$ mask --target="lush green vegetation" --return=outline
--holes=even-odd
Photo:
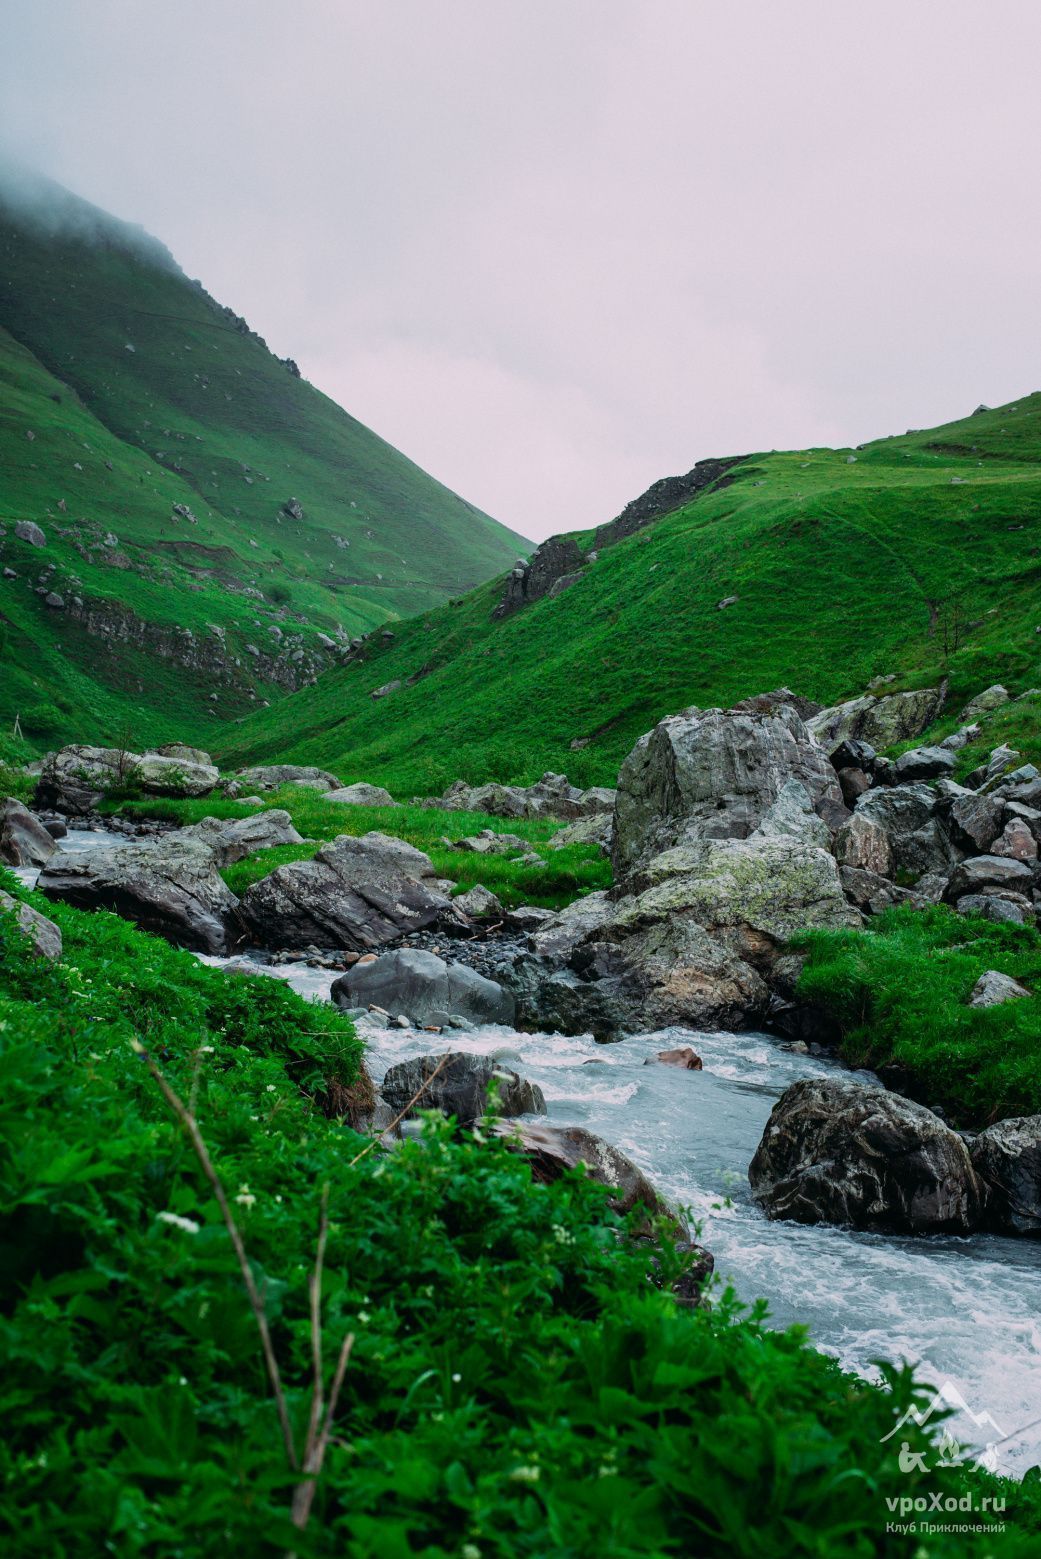
[[[331,1077],[353,1077],[358,1045],[345,1018],[304,1003],[275,982],[216,973],[110,916],[40,904],[64,931],[65,959],[55,968],[31,958],[8,917],[0,917],[0,1213],[4,1424],[0,1529],[12,1554],[196,1559],[218,1553],[383,1556],[718,1555],[1029,1555],[1039,1541],[1032,1491],[972,1474],[972,1492],[1009,1499],[1004,1537],[886,1537],[886,1498],[962,1494],[970,1485],[959,1472],[899,1473],[886,1436],[914,1389],[908,1372],[893,1373],[891,1395],[862,1385],[809,1348],[798,1330],[775,1334],[726,1298],[692,1313],[649,1282],[649,1250],[623,1242],[602,1190],[578,1174],[545,1188],[501,1144],[454,1138],[446,1125],[388,1155],[368,1153],[350,1128],[318,1107]],[[311,1522],[302,1535],[288,1519],[293,1486],[251,1313],[211,1184],[133,1043],[145,1045],[171,1086],[192,1103],[262,1292],[296,1446],[303,1442],[312,1372],[309,1290],[323,1186],[328,1186],[329,1227],[320,1298],[327,1376],[346,1333],[356,1336]],[[681,1259],[664,1243],[660,1276],[675,1276]],[[906,1429],[912,1448],[928,1450],[925,1432]]]
[[[732,472],[732,486],[707,493],[628,540],[603,550],[573,586],[496,622],[491,617],[502,579],[396,628],[395,641],[374,647],[365,661],[328,673],[276,711],[259,711],[225,737],[226,756],[253,761],[276,754],[342,769],[345,779],[378,779],[405,793],[437,791],[454,778],[532,780],[545,768],[564,770],[578,783],[612,783],[623,755],[656,720],[690,704],[725,704],[783,683],[824,703],[859,694],[873,676],[896,672],[902,686],[926,684],[947,673],[957,705],[996,679],[1018,692],[1041,681],[1041,394],[941,429],[877,441],[856,453],[818,449],[750,458]],[[398,678],[404,686],[374,704],[370,690]]]
[[[199,739],[257,699],[281,697],[282,689],[245,645],[274,650],[273,628],[319,654],[318,630],[357,633],[394,616],[424,609],[500,568],[515,557],[519,539],[437,483],[274,357],[242,321],[186,278],[159,243],[52,186],[42,186],[50,221],[40,227],[15,205],[0,205],[0,520],[2,561],[19,576],[0,580],[0,724],[9,729],[16,713],[56,705],[59,721],[33,739],[113,740],[129,718],[139,740]],[[228,678],[176,663],[132,635],[87,633],[68,607],[75,596],[113,620],[138,618],[174,639],[189,628],[204,648],[219,629],[227,649]],[[19,519],[41,524],[48,546],[37,550],[11,534]],[[50,564],[49,588],[66,597],[66,610],[51,610],[33,588]],[[294,497],[304,508],[299,520],[282,507]],[[191,509],[197,523],[176,516],[175,503]]]
[[[797,940],[809,953],[799,988],[800,996],[825,1008],[841,1025],[843,1055],[852,1065],[895,1068],[903,1089],[930,1104],[939,1102],[960,1125],[980,1125],[1005,1117],[1041,1113],[1041,934],[1031,928],[989,923],[940,906],[921,911],[896,908],[870,920],[867,931],[814,931]],[[990,969],[1006,972],[1034,993],[1031,997],[991,1008],[972,1008],[966,1004],[979,975]]]
[[[342,834],[360,835],[375,830],[401,838],[428,854],[440,875],[456,881],[460,893],[479,883],[497,895],[506,908],[526,904],[559,908],[586,892],[610,886],[610,863],[596,846],[571,845],[554,850],[546,847],[561,825],[550,821],[505,819],[477,813],[444,811],[416,806],[364,807],[327,802],[319,792],[291,785],[270,794],[265,805],[287,809],[307,843],[264,851],[230,867],[222,874],[236,895],[283,863],[311,857],[321,843]],[[138,819],[155,818],[187,825],[207,816],[235,818],[256,814],[258,808],[235,802],[207,799],[196,801],[149,798],[132,801],[112,800],[104,808]],[[528,843],[525,852],[541,856],[540,865],[507,855],[484,855],[451,849],[451,843],[487,828],[516,835]]]

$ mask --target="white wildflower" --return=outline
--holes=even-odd
[[[197,1234],[200,1230],[200,1224],[195,1220],[164,1210],[157,1213],[157,1220],[168,1224],[190,1234]]]
[[[514,1469],[509,1475],[511,1481],[533,1483],[538,1482],[541,1475],[539,1467],[531,1465],[523,1465]]]

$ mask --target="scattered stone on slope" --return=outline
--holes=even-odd
[[[108,846],[76,853],[58,852],[43,868],[37,886],[47,897],[68,902],[80,909],[109,909],[176,944],[214,955],[228,952],[239,931],[236,899],[219,876],[213,851],[203,841],[162,836],[128,845]]]
[[[987,1008],[1030,997],[1030,992],[1011,977],[999,971],[989,970],[984,972],[976,983],[969,998],[969,1006],[976,1008]]]
[[[502,987],[463,964],[449,963],[428,951],[410,948],[388,951],[372,961],[356,964],[331,986],[332,999],[345,1008],[378,1006],[394,1017],[405,1017],[416,1026],[447,1026],[451,1018],[460,1017],[472,1024],[513,1024],[515,1013],[514,998]]]
[[[994,684],[970,700],[963,709],[959,718],[965,725],[974,722],[983,714],[991,712],[1009,701],[1010,696],[1006,688],[1000,684]]]
[[[0,889],[0,913],[14,915],[20,931],[29,942],[35,954],[52,962],[59,960],[62,955],[62,935],[57,926],[29,905],[19,901],[4,891]]]
[[[43,866],[57,848],[51,834],[43,823],[16,798],[9,797],[0,804],[0,861],[19,867]]]
[[[525,787],[490,783],[473,787],[461,780],[454,782],[441,797],[425,800],[424,805],[452,810],[481,812],[494,816],[521,818],[546,818],[566,821],[613,811],[615,791],[596,786],[584,791],[571,785],[566,776],[548,771],[535,784]]]
[[[958,842],[975,854],[987,851],[1002,830],[1003,805],[998,798],[969,792],[963,796],[958,796],[950,803],[948,815],[952,826],[952,831]]]
[[[1011,817],[1000,834],[989,846],[990,853],[997,856],[1004,856],[1024,862],[1035,862],[1038,857],[1038,845],[1034,833],[1021,818]]]
[[[311,860],[283,865],[248,889],[242,901],[242,915],[261,944],[273,948],[335,947],[364,952],[434,924],[442,915],[454,918],[449,898],[437,885],[437,875],[428,856],[406,843],[377,831],[359,837],[341,836],[322,846]]]
[[[545,1102],[541,1089],[502,1064],[483,1056],[449,1051],[447,1061],[437,1076],[433,1075],[442,1059],[442,1055],[429,1055],[410,1059],[389,1068],[379,1092],[395,1114],[405,1109],[424,1083],[430,1084],[407,1114],[412,1115],[421,1110],[435,1109],[454,1116],[461,1125],[472,1125],[487,1114],[491,1104],[492,1084],[498,1088],[497,1110],[508,1117],[526,1114],[545,1114]]]
[[[14,526],[14,535],[35,548],[44,548],[47,544],[46,535],[39,525],[30,521],[19,521]]]
[[[804,1223],[833,1223],[867,1229],[914,1233],[948,1231],[967,1233],[979,1225],[986,1196],[961,1137],[925,1107],[878,1087],[842,1078],[803,1079],[788,1088],[774,1107],[748,1173],[754,1197],[770,1218],[785,1218]]]

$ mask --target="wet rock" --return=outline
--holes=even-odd
[[[395,806],[399,805],[385,788],[363,782],[358,782],[349,786],[339,788],[326,792],[324,799],[328,802],[350,805],[377,806]]]
[[[405,1109],[423,1085],[428,1084],[421,1097],[407,1112],[412,1116],[417,1110],[436,1109],[456,1117],[460,1125],[472,1125],[487,1114],[491,1104],[493,1083],[498,1087],[497,1110],[505,1116],[545,1113],[545,1102],[541,1090],[501,1063],[476,1054],[449,1052],[447,1061],[438,1074],[433,1076],[444,1056],[429,1055],[411,1059],[394,1066],[386,1073],[380,1092],[395,1113]]]
[[[976,1008],[987,1008],[1030,997],[1031,993],[1011,977],[999,971],[989,970],[984,972],[976,983],[969,998],[969,1006]]]
[[[0,803],[0,861],[19,867],[43,866],[55,852],[57,847],[48,829],[16,798],[10,797]]]
[[[429,857],[404,842],[375,831],[361,837],[341,836],[320,848],[312,860],[284,865],[248,889],[240,906],[245,920],[262,946],[306,949],[311,944],[367,951],[434,924],[440,917],[452,915],[449,897],[436,886],[436,874]]]
[[[368,964],[357,964],[333,984],[330,995],[337,1004],[348,1008],[377,1005],[395,1017],[403,1016],[418,1026],[431,1025],[446,1026],[454,1015],[472,1024],[512,1024],[515,1016],[514,998],[500,986],[465,965],[447,962],[428,951],[412,948],[389,951]]]
[[[262,793],[276,789],[286,784],[293,784],[326,792],[342,788],[338,779],[330,773],[314,767],[286,764],[254,766],[238,772],[233,779],[239,793],[256,791]]]
[[[264,850],[303,842],[288,812],[281,809],[271,809],[248,818],[231,820],[208,818],[166,835],[167,840],[182,839],[199,840],[213,850],[218,868],[222,869]]]
[[[704,839],[745,839],[759,828],[789,781],[796,780],[808,795],[810,809],[819,814],[830,807],[845,817],[836,774],[793,706],[781,703],[771,713],[692,709],[665,719],[640,739],[623,763],[619,777],[612,858],[620,881],[641,863],[677,844]]]
[[[703,1070],[703,1061],[691,1047],[681,1047],[673,1049],[661,1051],[654,1056],[647,1057],[644,1062],[644,1066],[662,1064],[689,1070]]]
[[[1041,1116],[1006,1118],[978,1135],[972,1145],[971,1156],[974,1169],[989,1191],[987,1221],[990,1227],[1007,1234],[1041,1236]]]
[[[27,904],[21,902],[0,889],[0,915],[14,915],[20,931],[29,942],[35,954],[52,962],[59,960],[62,954],[62,937],[59,928],[51,921]]]
[[[213,851],[199,840],[177,840],[165,835],[130,845],[119,845],[75,853],[58,852],[43,868],[37,885],[40,893],[84,909],[108,909],[178,945],[213,954],[227,953],[239,932],[236,899],[219,876]]]
[[[770,1218],[785,1218],[804,1223],[833,1223],[868,1229],[915,1233],[943,1231],[968,1232],[979,1226],[985,1197],[962,1138],[925,1107],[883,1089],[845,1079],[817,1078],[800,1080],[786,1090],[774,1108],[748,1172],[754,1198]]]

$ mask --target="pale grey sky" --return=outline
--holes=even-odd
[[[0,146],[166,241],[182,265],[343,405],[464,496],[532,538],[609,518],[649,483],[707,456],[824,442],[842,444],[947,419],[1041,386],[1038,272],[1041,253],[1041,8],[1032,0],[871,0],[292,0],[0,0]]]

